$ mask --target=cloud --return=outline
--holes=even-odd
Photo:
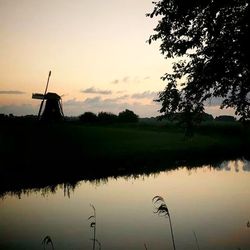
[[[216,106],[220,106],[222,102],[224,99],[220,97],[212,97],[208,99],[204,102],[205,106],[210,106],[208,107]]]
[[[207,106],[205,104],[205,112],[213,115],[214,117],[222,115],[229,115],[233,116],[237,118],[239,118],[239,117],[235,115],[235,110],[233,108],[229,108],[221,109],[219,105]]]
[[[116,79],[111,82],[113,84],[118,84],[120,82],[119,79]]]
[[[115,101],[120,101],[126,99],[130,97],[129,95],[124,95],[111,99]]]
[[[112,84],[127,83],[129,82],[130,78],[129,76],[126,76],[121,79],[116,79],[111,82]]]
[[[16,90],[0,90],[0,94],[12,94],[16,95],[25,94],[25,92]]]
[[[122,80],[123,83],[127,83],[129,81],[130,77],[129,76],[125,76]]]
[[[90,111],[96,113],[98,113],[102,111],[107,112],[111,112],[117,114],[125,109],[129,109],[133,111],[141,117],[148,117],[155,116],[159,115],[158,111],[160,107],[158,103],[145,104],[138,102],[130,103],[125,101],[126,95],[120,97],[104,99],[100,96],[92,98],[88,98],[82,101],[80,101],[73,99],[63,102],[63,107],[65,115],[77,116],[85,112]]]
[[[157,116],[161,113],[158,112],[162,104],[155,102],[148,103],[146,104],[140,101],[142,99],[138,99],[133,104],[125,100],[129,98],[128,94],[117,97],[113,98],[109,98],[103,99],[103,96],[97,96],[92,98],[88,98],[84,100],[71,99],[67,101],[63,101],[63,108],[65,116],[78,116],[83,113],[87,111],[98,113],[102,111],[115,113],[116,114],[126,109],[129,109],[133,111],[141,117],[148,117]],[[24,104],[22,105],[8,105],[0,106],[0,113],[9,114],[13,114],[19,116],[24,115],[37,114],[39,109],[39,104],[35,106],[28,104]],[[205,107],[205,111],[215,116],[222,115],[234,115],[234,109],[226,109],[222,110],[217,106],[213,106],[211,107]]]
[[[125,90],[121,90],[116,92],[118,94],[122,94],[127,92]]]
[[[146,92],[136,93],[131,96],[131,97],[135,99],[155,99],[157,96],[157,92],[145,91]]]
[[[122,83],[120,84],[124,83],[122,84],[127,83],[139,83],[143,81],[149,80],[150,78],[150,76],[141,77],[135,76],[134,77],[130,76],[125,76],[125,77],[118,79],[116,79],[110,82],[113,84],[117,84]]]
[[[84,90],[79,91],[82,93],[95,94],[107,95],[112,94],[112,91],[110,90],[104,90],[96,89],[93,87],[89,88],[88,88]]]

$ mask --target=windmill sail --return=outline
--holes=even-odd
[[[41,112],[43,107],[44,101],[46,99],[44,99],[47,92],[49,81],[51,75],[51,71],[49,71],[49,73],[46,86],[43,99],[42,100],[39,110],[38,115],[38,119],[40,119]]]
[[[32,99],[39,99],[43,100],[44,98],[44,94],[38,93],[33,93],[32,95]]]

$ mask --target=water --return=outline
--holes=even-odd
[[[92,219],[87,219],[93,214],[92,203],[96,209],[96,239],[101,243],[101,249],[172,249],[171,236],[168,219],[153,213],[152,198],[156,195],[161,195],[165,200],[171,214],[177,250],[200,249],[204,250],[213,249],[250,249],[250,227],[246,226],[250,218],[250,162],[237,160],[236,161],[224,162],[218,167],[203,166],[199,168],[191,169],[184,167],[173,170],[147,176],[142,176],[111,178],[97,182],[79,182],[74,190],[65,191],[62,185],[55,188],[53,193],[45,189],[39,191],[31,190],[20,197],[16,195],[6,195],[0,202],[0,249],[43,249],[42,241],[45,236],[49,235],[53,241],[55,249],[92,249],[93,228],[90,224]],[[197,236],[198,246],[194,236]],[[51,249],[49,244],[46,249]],[[96,244],[96,250],[100,245]]]

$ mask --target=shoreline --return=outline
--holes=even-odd
[[[230,160],[238,158],[250,159],[249,144],[249,129],[244,137],[239,129],[234,126],[222,127],[217,131],[213,128],[206,127],[202,133],[198,133],[192,138],[186,139],[181,130],[173,126],[166,127],[152,126],[146,126],[142,124],[102,125],[96,126],[71,123],[55,124],[37,127],[35,122],[15,122],[13,123],[0,123],[1,132],[0,137],[1,176],[0,193],[35,186],[43,186],[48,184],[79,181],[81,179],[91,180],[105,178],[112,176],[122,176],[147,173],[153,173],[182,166],[199,166],[204,164],[211,165],[226,160]]]

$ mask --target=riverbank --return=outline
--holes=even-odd
[[[10,189],[12,185],[31,183],[73,180],[83,178],[90,179],[106,177],[112,175],[147,172],[183,165],[207,164],[226,159],[233,159],[243,157],[249,157],[249,150],[247,150],[250,141],[249,130],[242,130],[240,123],[206,123],[197,128],[196,133],[193,138],[186,138],[182,129],[173,124],[148,124],[144,123],[101,125],[85,125],[75,122],[67,122],[59,124],[39,124],[35,121],[11,121],[0,124],[1,134],[0,146],[1,162],[1,189]]]

